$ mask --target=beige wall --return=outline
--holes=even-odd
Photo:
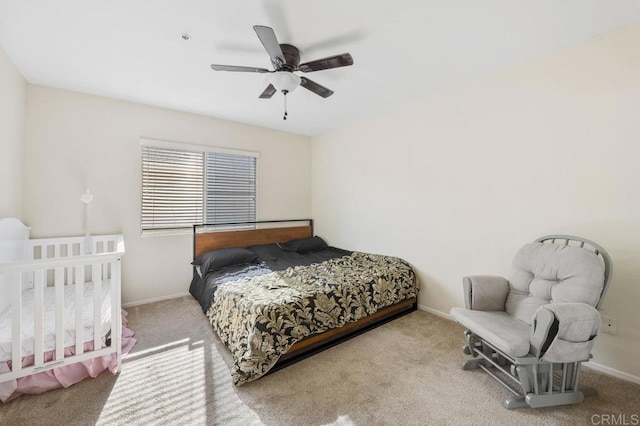
[[[0,218],[7,217],[14,217],[21,218],[22,212],[22,182],[23,148],[25,120],[25,103],[27,83],[0,45]]]
[[[82,205],[78,198],[89,187],[95,197],[90,206],[91,229],[93,233],[124,233],[127,252],[123,261],[123,303],[139,302],[187,292],[191,277],[192,240],[190,235],[141,238],[140,233],[141,162],[139,138],[143,137],[246,150],[258,151],[258,215],[260,219],[274,219],[306,217],[310,216],[310,138],[211,118],[77,93],[30,85],[27,94],[27,116],[24,181],[24,220],[32,229],[32,237],[78,235],[82,233]]]
[[[470,274],[508,274],[513,255],[521,245],[548,233],[569,233],[591,238],[607,248],[614,260],[614,279],[605,303],[608,314],[619,321],[619,336],[601,335],[596,344],[594,361],[640,378],[640,315],[637,310],[640,299],[640,188],[639,184],[640,134],[640,29],[636,26],[561,53],[483,79],[465,87],[411,105],[397,111],[356,123],[312,140],[312,210],[318,233],[337,246],[403,256],[416,267],[421,281],[420,306],[447,313],[452,306],[463,306],[461,277]],[[429,78],[426,69],[419,78]]]

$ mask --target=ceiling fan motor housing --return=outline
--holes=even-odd
[[[288,44],[280,44],[280,47],[284,56],[286,63],[281,65],[274,63],[274,68],[278,71],[288,71],[292,72],[297,69],[300,62],[300,54],[298,48],[292,45]]]

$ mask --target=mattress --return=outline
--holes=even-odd
[[[22,295],[22,357],[34,355],[34,290],[25,290]],[[55,335],[56,331],[55,320],[55,287],[46,287],[43,292],[44,318],[43,336],[44,344],[44,352],[55,350],[56,344]],[[76,341],[75,330],[75,285],[66,285],[64,289],[64,300],[65,304],[64,317],[64,348],[74,346]],[[85,283],[83,287],[83,343],[92,342],[94,338],[94,288],[93,283]],[[10,361],[12,357],[12,332],[11,307],[0,313],[0,362]],[[100,335],[103,340],[111,328],[111,311],[110,280],[102,280],[100,301],[101,307],[101,326]]]

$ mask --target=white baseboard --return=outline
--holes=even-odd
[[[592,361],[581,364],[584,366],[611,376],[627,381],[635,383],[640,384],[640,377],[603,365]],[[431,313],[438,316],[449,320],[454,321],[452,317],[448,314],[432,308],[419,304],[417,309]]]
[[[618,370],[612,368],[592,361],[581,364],[584,366],[603,373],[623,380],[632,382],[640,385],[640,377]]]
[[[125,308],[137,306],[150,303],[162,301],[182,297],[187,296],[191,293],[185,292],[179,293],[171,295],[158,297],[149,299],[126,303],[121,306]]]
[[[418,304],[418,309],[424,311],[428,312],[446,319],[451,320],[449,321],[454,321],[452,317],[447,313],[442,312],[438,310],[428,307],[427,306]]]

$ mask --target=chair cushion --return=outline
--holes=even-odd
[[[497,311],[475,311],[462,308],[451,308],[451,314],[455,320],[505,353],[513,357],[523,357],[530,353],[530,333],[531,329],[530,325],[511,316],[505,312]]]
[[[533,315],[540,306],[556,302],[579,302],[588,304],[595,307],[599,301],[604,284],[604,269],[598,258],[593,252],[577,246],[539,243],[531,243],[524,246],[519,250],[514,259],[512,273],[509,282],[510,287],[505,306],[507,313],[528,324],[532,323]]]

